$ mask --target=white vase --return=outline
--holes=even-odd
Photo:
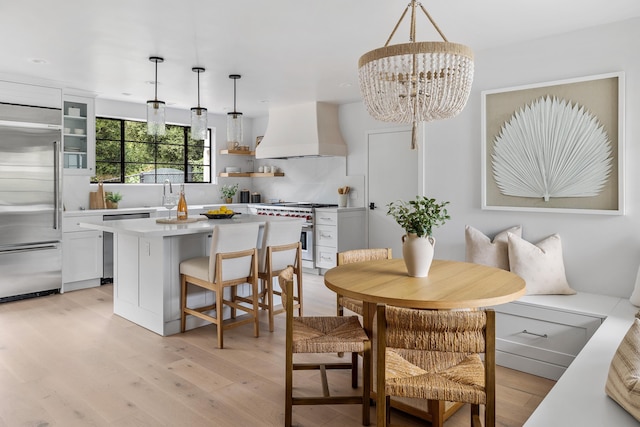
[[[428,276],[429,270],[433,259],[434,253],[435,240],[432,236],[419,237],[415,234],[402,235],[403,248],[402,246],[403,257],[409,276],[416,277],[424,277]]]

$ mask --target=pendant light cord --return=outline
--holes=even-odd
[[[416,32],[415,22],[416,18],[415,13],[416,6],[419,6],[435,29],[445,42],[449,42],[434,20],[423,5],[415,0],[412,0],[410,4],[406,7],[391,33],[384,46],[387,47],[391,41],[395,34],[398,28],[408,12],[410,7],[412,11],[411,15],[410,31],[409,38],[410,42],[415,42],[415,30]]]
[[[237,79],[235,77],[234,80],[234,111],[234,115],[236,112],[236,83]]]
[[[200,70],[198,70],[197,73],[197,82],[198,100],[198,109],[200,109],[200,80],[199,76],[200,74]]]
[[[155,64],[155,91],[154,100],[157,101],[158,101],[157,96],[157,91],[158,81],[157,77],[158,73],[158,61],[156,60],[154,60]]]

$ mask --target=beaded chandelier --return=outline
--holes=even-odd
[[[412,150],[417,148],[416,132],[417,122],[439,120],[453,117],[460,113],[466,104],[470,93],[473,79],[473,53],[470,48],[464,45],[449,42],[424,7],[415,0],[410,1],[384,46],[366,53],[359,58],[359,74],[360,88],[367,110],[372,117],[380,121],[412,124]],[[416,6],[420,7],[445,42],[415,42]],[[410,43],[388,45],[409,10],[411,8]]]

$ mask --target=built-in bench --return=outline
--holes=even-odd
[[[528,427],[576,425],[587,426],[638,426],[638,422],[614,401],[606,395],[604,389],[611,360],[620,342],[632,323],[637,309],[627,299],[580,292],[575,295],[545,295],[525,296],[514,302],[494,307],[497,313],[496,332],[497,364],[541,376],[559,380],[524,425]]]

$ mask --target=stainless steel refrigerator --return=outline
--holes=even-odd
[[[62,115],[60,109],[42,108],[0,103],[0,302],[4,302],[59,291],[62,285],[62,241],[61,226],[62,222],[61,167],[61,129]]]

